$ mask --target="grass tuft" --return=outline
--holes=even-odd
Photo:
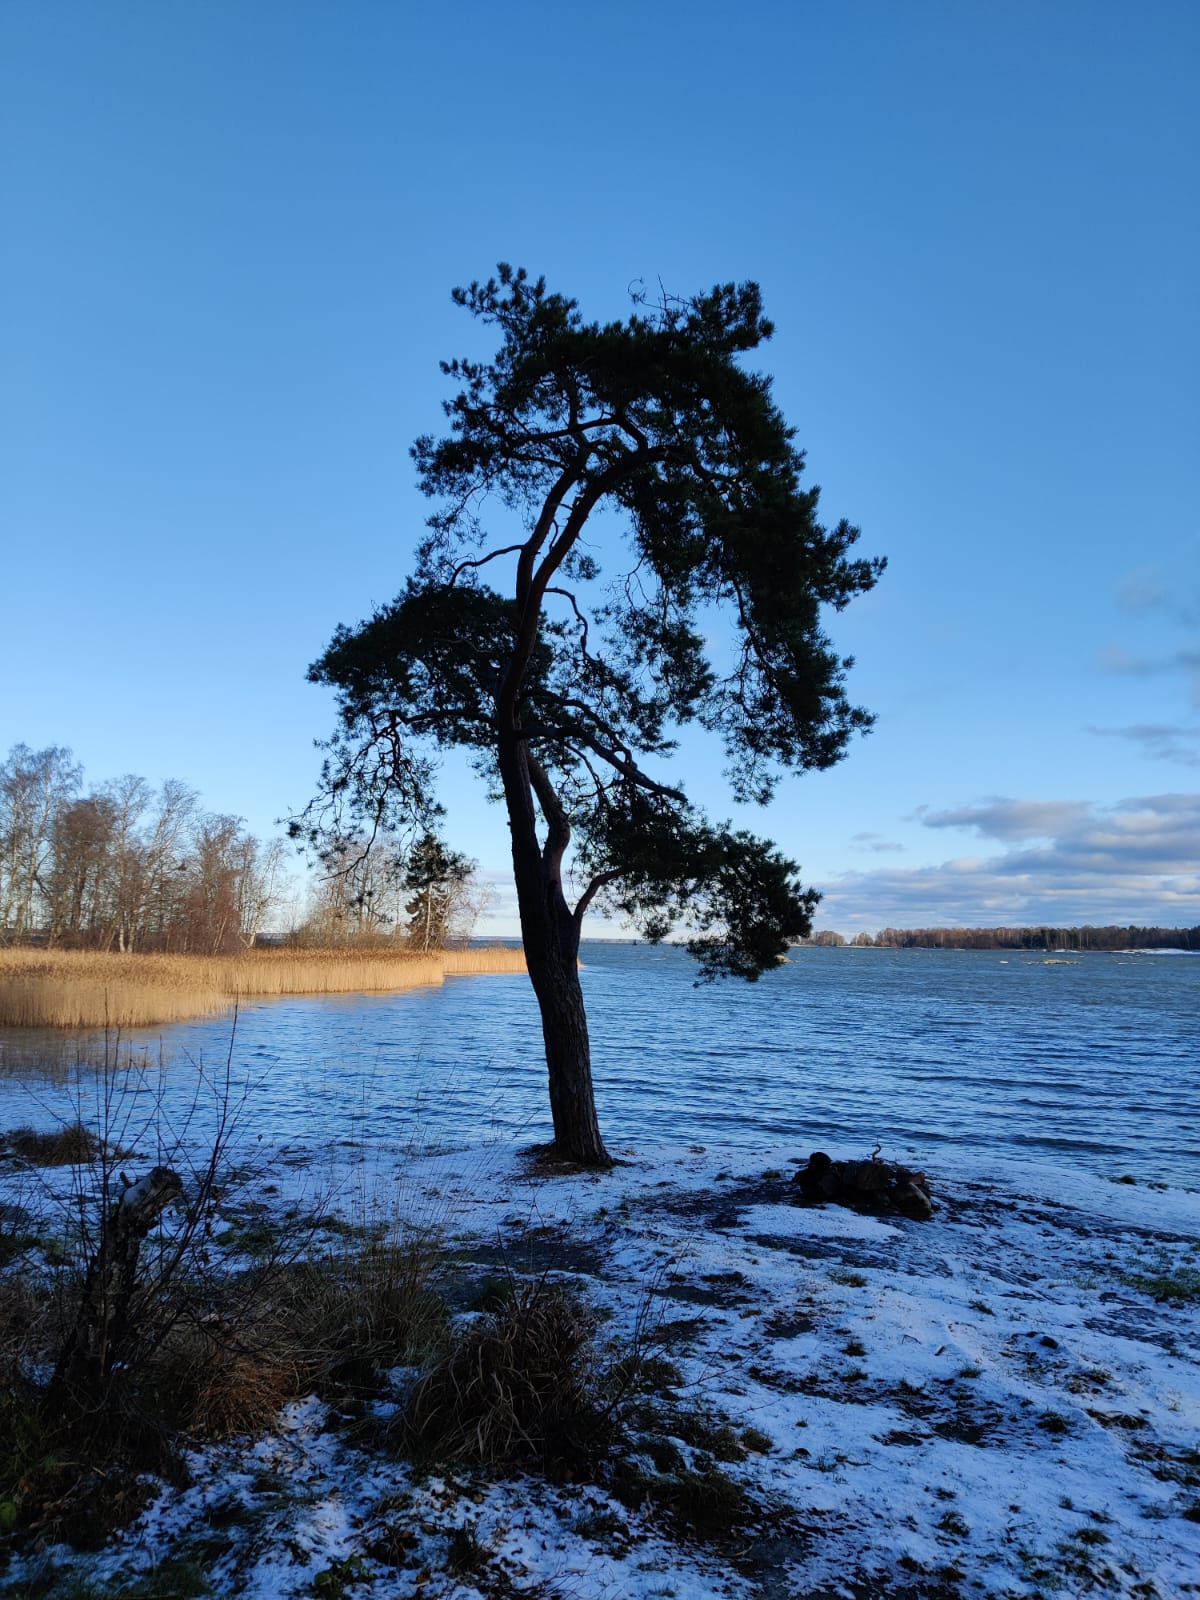
[[[481,1542],[472,1527],[464,1526],[455,1530],[449,1540],[446,1559],[448,1570],[456,1576],[467,1577],[479,1574],[487,1568],[490,1562],[491,1554],[486,1545]]]
[[[437,1230],[396,1227],[347,1254],[328,1253],[302,1273],[296,1286],[306,1330],[305,1339],[318,1358],[321,1387],[371,1394],[379,1389],[381,1372],[399,1366],[423,1365],[444,1352],[449,1339],[447,1307],[433,1282],[440,1260],[441,1236]]]
[[[576,1455],[582,1444],[581,1433],[596,1421],[589,1353],[592,1320],[582,1307],[559,1287],[541,1282],[517,1285],[507,1303],[466,1330],[448,1352],[419,1380],[397,1422],[403,1443],[418,1456],[439,1461],[461,1461],[486,1466],[539,1461],[550,1464]]]
[[[154,1396],[145,1395],[159,1416],[172,1420],[183,1435],[218,1440],[262,1431],[272,1424],[285,1402],[303,1391],[308,1374],[303,1354],[288,1337],[286,1328],[266,1314],[232,1327],[216,1318],[195,1327],[181,1324],[172,1330],[158,1353],[145,1386]]]
[[[82,1165],[96,1161],[101,1154],[101,1142],[97,1135],[78,1121],[47,1131],[38,1131],[31,1127],[19,1127],[0,1137],[0,1152],[37,1167],[53,1167],[71,1165]]]
[[[833,1268],[828,1271],[828,1276],[831,1281],[844,1286],[860,1288],[867,1286],[868,1280],[862,1273],[842,1268]]]
[[[1052,1411],[1047,1411],[1037,1420],[1037,1426],[1044,1431],[1053,1435],[1063,1435],[1072,1432],[1072,1424],[1070,1418],[1060,1413]]]

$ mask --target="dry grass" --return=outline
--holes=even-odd
[[[20,1127],[0,1136],[0,1154],[11,1155],[33,1166],[45,1167],[88,1164],[96,1161],[102,1152],[102,1143],[95,1133],[77,1121],[44,1131],[28,1127]]]
[[[241,998],[280,996],[292,994],[385,992],[441,983],[447,975],[524,972],[524,952],[505,946],[423,954],[380,950],[252,950],[236,956],[140,955],[12,949],[0,951],[0,1026],[37,1028],[142,1027],[218,1014]]]
[[[441,953],[444,972],[446,976],[491,973],[524,973],[527,969],[522,947],[500,946],[496,945],[455,951],[449,950]]]
[[[465,1461],[484,1466],[561,1459],[578,1449],[578,1433],[592,1422],[593,1388],[589,1347],[592,1330],[590,1315],[557,1285],[515,1284],[514,1293],[499,1310],[469,1328],[454,1348],[419,1381],[398,1421],[400,1438],[419,1455],[438,1461]]]
[[[288,1336],[288,1329],[266,1309],[247,1319],[244,1326],[232,1328],[214,1319],[210,1327],[181,1324],[173,1328],[154,1359],[144,1387],[156,1386],[162,1391],[155,1404],[160,1413],[169,1415],[185,1435],[215,1440],[260,1431],[272,1424],[284,1402],[305,1391],[312,1367]]]
[[[124,1027],[174,1021],[221,1013],[230,1003],[202,960],[154,956],[115,956],[86,952],[51,952],[11,949],[0,952],[0,1025],[15,1027]]]
[[[318,1264],[316,1277],[321,1289],[310,1297],[309,1312],[320,1343],[327,1351],[330,1370],[348,1380],[356,1369],[376,1369],[422,1361],[441,1342],[446,1326],[446,1305],[432,1285],[440,1260],[442,1240],[438,1230],[407,1229],[396,1225],[358,1250],[329,1257]]]

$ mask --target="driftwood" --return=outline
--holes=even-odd
[[[850,1205],[867,1205],[875,1208],[892,1209],[917,1220],[928,1220],[934,1212],[926,1174],[878,1159],[878,1150],[867,1160],[835,1161],[823,1151],[812,1152],[806,1166],[797,1172],[793,1181],[799,1186],[805,1199],[813,1202],[830,1201]]]
[[[56,1398],[79,1386],[96,1388],[107,1378],[133,1327],[140,1252],[145,1238],[165,1208],[182,1194],[183,1184],[178,1174],[166,1166],[157,1166],[135,1182],[121,1175],[122,1189],[101,1221],[100,1236],[88,1265],[75,1324],[63,1342],[48,1392]]]

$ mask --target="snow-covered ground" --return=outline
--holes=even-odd
[[[508,1147],[373,1163],[370,1183],[440,1226],[459,1271],[502,1257],[515,1272],[566,1280],[601,1312],[596,1342],[613,1350],[648,1344],[679,1369],[672,1402],[744,1441],[716,1469],[750,1491],[751,1507],[733,1533],[681,1527],[601,1482],[550,1483],[535,1476],[419,1475],[402,1458],[364,1451],[315,1397],[287,1405],[273,1432],[195,1451],[188,1488],[161,1488],[140,1518],[77,1568],[105,1593],[120,1594],[165,1560],[192,1562],[218,1594],[596,1600],[761,1596],[765,1600],[1111,1595],[1173,1598],[1200,1592],[1200,1194],[1033,1167],[940,1164],[929,1173],[937,1209],[931,1222],[800,1204],[790,1176],[808,1153],[791,1147],[757,1153],[647,1146],[614,1152],[622,1163],[606,1174],[548,1173]],[[677,1459],[702,1470],[708,1459],[694,1440],[676,1438]],[[32,1571],[26,1557],[9,1568],[7,1592],[18,1593]],[[75,1563],[61,1547],[50,1561]]]

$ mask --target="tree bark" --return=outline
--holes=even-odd
[[[554,1133],[553,1150],[558,1157],[587,1166],[604,1167],[613,1165],[599,1131],[591,1073],[589,1036],[578,967],[579,925],[567,904],[561,885],[561,864],[571,831],[542,774],[540,787],[549,835],[545,847],[539,846],[528,751],[516,730],[499,744],[500,765],[512,837],[514,872],[527,970],[540,1008]]]
[[[549,940],[525,938],[526,963],[540,1009],[548,1072],[555,1152],[564,1159],[591,1166],[610,1166],[612,1162],[602,1140],[596,1112],[590,1062],[590,1042],[578,966],[578,930],[560,893],[558,907],[546,904]]]

